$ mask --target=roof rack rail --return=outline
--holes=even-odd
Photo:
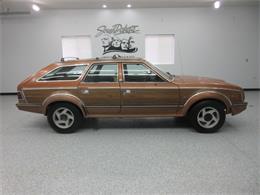
[[[115,59],[113,60],[118,59],[138,59],[138,57],[132,56],[121,56],[118,54],[114,54],[116,55],[110,56],[97,57],[94,59],[98,60],[107,59]]]
[[[77,57],[62,57],[61,60],[61,62],[64,62],[74,60],[79,60],[79,58]]]
[[[111,59],[113,57],[109,56],[104,56],[100,57],[96,57],[95,59],[97,60],[106,59]]]

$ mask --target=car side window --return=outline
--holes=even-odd
[[[88,72],[85,78],[85,82],[117,82],[118,80],[118,65],[116,64],[96,64],[92,66]]]
[[[50,72],[45,75],[38,80],[40,81],[49,81],[66,80],[75,80],[79,78],[83,72],[86,67],[86,65],[79,65],[75,66],[65,66],[57,68]]]
[[[144,65],[142,64],[123,64],[124,78],[125,82],[165,82],[165,81],[150,69]]]

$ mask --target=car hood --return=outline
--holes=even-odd
[[[220,87],[236,89],[240,89],[242,88],[238,86],[233,84],[227,83],[226,81],[219,79],[211,78],[207,77],[203,77],[193,76],[183,75],[185,76],[175,76],[174,82],[181,85],[185,85],[192,86],[190,85],[197,87],[202,87],[206,86],[211,87]]]
[[[194,83],[192,84],[197,83],[225,83],[225,81],[223,80],[212,78],[207,77],[191,76],[185,75],[183,76],[177,76],[175,77],[175,81],[180,81],[184,83]]]

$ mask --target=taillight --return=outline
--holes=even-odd
[[[244,91],[241,92],[242,101],[243,103],[245,99],[245,95]]]
[[[21,92],[17,92],[17,95],[18,99],[23,99],[22,93]]]

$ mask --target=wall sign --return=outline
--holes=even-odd
[[[108,53],[118,53],[116,52],[125,53],[134,53],[138,51],[138,46],[137,48],[136,43],[134,35],[140,32],[139,27],[138,25],[130,25],[116,24],[109,27],[105,26],[107,25],[102,25],[97,28],[97,33],[95,37],[100,38],[102,49],[102,54],[104,55]]]

